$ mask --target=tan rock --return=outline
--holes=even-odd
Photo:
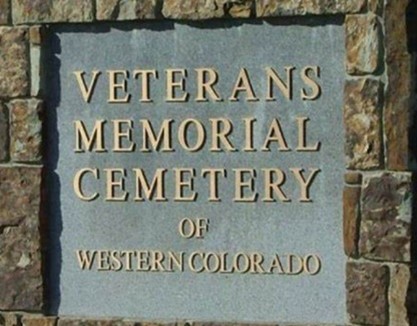
[[[345,26],[346,40],[346,50],[347,54],[346,65],[347,72],[352,75],[357,75],[372,74],[377,72],[381,65],[381,60],[382,56],[380,52],[382,35],[381,28],[378,18],[372,14],[367,15],[350,15],[346,16]]]
[[[9,125],[7,107],[0,102],[0,162],[5,161],[8,159],[9,155],[8,153],[9,149]]]
[[[254,0],[179,0],[181,1],[173,0],[165,0],[163,2],[162,13],[164,17],[174,19],[181,19],[200,20],[216,18],[229,17],[227,16],[245,18],[250,17],[254,4]]]
[[[40,196],[41,168],[17,167],[9,168],[1,167],[0,172],[0,298],[0,309],[7,310],[20,310],[41,311],[43,304],[43,285],[41,267],[41,251],[39,229]]]
[[[412,205],[412,190],[411,173],[398,173],[380,172],[364,176],[362,193],[361,194],[361,220],[359,249],[361,256],[369,259],[400,262],[410,262],[410,256],[411,227]]]
[[[10,153],[12,161],[25,162],[33,162],[40,161],[42,157],[41,149],[42,141],[42,102],[35,99],[29,100],[15,100],[10,103],[10,128],[11,132],[10,147]]]
[[[125,20],[146,19],[150,19],[158,17],[160,15],[159,10],[163,3],[159,0],[133,0],[129,1],[121,0],[97,0],[96,7],[96,15],[98,20]]]
[[[71,318],[59,318],[57,326],[139,326],[143,324],[126,320],[116,319],[105,319],[99,320],[89,319],[85,319],[79,318],[81,319]]]
[[[248,18],[251,16],[252,12],[252,8],[254,8],[255,4],[253,0],[239,0],[237,1],[229,1],[228,4],[228,13],[231,17],[242,18]]]
[[[389,292],[389,298],[390,314],[390,325],[409,325],[407,308],[406,304],[407,298],[407,293],[410,280],[410,267],[404,264],[395,264],[391,269],[391,282]]]
[[[368,10],[372,12],[377,15],[381,15],[383,10],[384,1],[382,0],[368,0]]]
[[[359,172],[350,171],[345,173],[345,183],[352,185],[360,185],[362,181],[362,174]]]
[[[51,1],[39,0],[12,0],[12,15],[14,24],[38,23],[59,22],[88,22],[93,20],[93,0],[55,0]]]
[[[30,39],[30,43],[33,45],[41,45],[42,37],[42,27],[40,26],[31,26],[29,30]]]
[[[54,317],[36,316],[32,315],[23,315],[21,319],[21,325],[24,326],[55,326],[58,318]]]
[[[21,27],[0,27],[0,98],[5,97],[10,98],[29,95],[29,71],[30,67],[28,50],[29,46],[29,42],[28,29]]]
[[[256,16],[259,17],[284,16],[309,15],[335,14],[339,13],[340,14],[357,13],[363,11],[366,7],[366,0],[258,0],[256,3]]]
[[[358,252],[357,247],[359,233],[360,203],[360,187],[345,187],[343,194],[343,222],[344,244],[344,249],[347,256],[353,257],[357,257]]]
[[[346,266],[346,279],[347,301],[347,310],[351,323],[371,325],[386,325],[388,321],[388,301],[387,294],[389,283],[389,270],[387,266],[371,263],[366,263],[348,262]]]
[[[0,326],[19,326],[18,316],[14,313],[0,312]]]
[[[228,0],[164,0],[163,3],[162,13],[164,17],[172,19],[182,19],[199,20],[224,17],[225,13],[225,4]]]
[[[412,82],[412,59],[408,52],[406,17],[406,12],[409,0],[399,0],[397,1],[387,1],[385,9],[385,31],[387,79],[384,114],[384,126],[387,154],[387,168],[394,170],[408,170],[409,156],[409,151],[408,128],[410,123],[409,118],[409,114],[412,103],[411,98],[413,93]]]
[[[353,80],[346,81],[344,93],[344,121],[346,134],[345,147],[346,162],[348,168],[357,169],[370,169],[380,167],[382,160],[381,118],[382,103],[381,98],[383,89],[382,85],[378,80],[361,78]]]
[[[10,23],[9,19],[10,17],[10,4],[9,0],[0,0],[0,25],[5,25]]]

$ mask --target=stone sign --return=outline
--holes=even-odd
[[[111,0],[43,1],[23,0],[0,0],[0,325],[91,326],[120,326],[347,325],[407,326],[417,324],[415,212],[416,148],[413,141],[415,100],[416,2],[409,0]]]
[[[255,21],[217,22],[210,25],[166,22],[134,24],[120,28],[116,25],[78,28],[54,27],[48,41],[48,99],[47,121],[49,206],[53,227],[54,254],[52,283],[55,309],[63,315],[138,317],[148,320],[190,319],[200,321],[345,323],[345,258],[343,250],[342,201],[344,162],[343,94],[345,67],[344,29],[338,20],[322,25],[300,24],[289,25]]]

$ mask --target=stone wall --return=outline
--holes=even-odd
[[[86,319],[71,319],[64,317],[44,317],[47,312],[44,291],[47,286],[43,273],[46,262],[43,253],[48,245],[45,234],[49,218],[42,213],[42,147],[42,114],[44,107],[42,100],[41,73],[42,34],[47,32],[47,23],[82,23],[99,24],[103,21],[117,21],[151,19],[170,19],[193,20],[247,18],[267,18],[289,16],[303,16],[340,15],[345,16],[346,47],[347,53],[344,115],[346,138],[345,148],[346,168],[343,217],[345,254],[349,257],[346,269],[346,300],[350,323],[360,325],[415,325],[415,293],[412,286],[416,281],[411,278],[410,266],[417,261],[411,243],[411,229],[413,180],[410,168],[408,129],[412,95],[412,62],[407,43],[406,13],[409,0],[152,0],[50,0],[0,0],[0,312],[0,325],[143,325],[139,322],[124,320],[97,321]]]

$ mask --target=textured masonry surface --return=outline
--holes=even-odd
[[[407,49],[406,18],[408,0],[146,0],[50,0],[0,0],[0,312],[0,325],[152,325],[131,321],[118,320],[100,321],[59,317],[43,317],[45,303],[43,299],[42,252],[44,223],[48,216],[41,216],[42,152],[42,96],[40,81],[42,44],[39,26],[50,23],[85,23],[98,24],[102,21],[157,19],[203,20],[217,18],[262,18],[305,15],[314,16],[339,14],[345,16],[346,44],[346,79],[344,111],[346,139],[345,150],[347,167],[344,196],[344,242],[346,255],[350,258],[346,268],[347,308],[351,323],[362,325],[406,325],[415,323],[412,309],[407,317],[406,296],[417,297],[408,285],[417,283],[410,271],[411,254],[412,176],[409,170],[408,132],[412,90],[411,57]]]

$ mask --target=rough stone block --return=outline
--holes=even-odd
[[[409,162],[409,132],[411,100],[412,93],[411,70],[411,57],[406,54],[402,56],[387,55],[387,84],[385,96],[384,120],[384,125],[387,169],[403,171],[409,170],[408,166]]]
[[[391,267],[391,281],[389,291],[389,304],[390,325],[409,325],[407,307],[406,305],[407,293],[410,280],[410,267],[404,264],[397,264]]]
[[[40,311],[42,307],[43,286],[41,270],[41,252],[39,228],[41,168],[13,167],[14,168],[0,168],[0,309],[9,310],[23,310]]]
[[[162,1],[158,0],[134,0],[130,1],[116,0],[97,0],[96,5],[96,15],[98,20],[124,20],[147,19],[152,19],[158,17],[160,8],[162,5]]]
[[[41,146],[42,144],[42,102],[35,99],[29,100],[15,100],[10,103],[10,123],[11,135],[10,146],[11,158],[13,161],[24,162],[36,162],[41,160],[42,156]]]
[[[4,104],[0,102],[0,162],[7,160],[9,156],[8,152],[9,150],[9,125],[7,108]]]
[[[50,317],[31,315],[23,315],[21,318],[21,326],[55,326],[57,321],[57,317]]]
[[[410,261],[411,215],[412,217],[412,196],[411,173],[385,173],[382,172],[364,176],[363,187],[361,197],[361,222],[359,248],[360,254],[367,258],[379,260],[405,262]]]
[[[394,170],[408,170],[409,156],[408,132],[409,122],[409,114],[411,106],[412,86],[412,59],[408,52],[406,17],[406,12],[410,1],[406,0],[399,0],[397,1],[387,1],[385,5],[385,17],[384,21],[385,29],[387,80],[385,99],[384,119],[387,154],[387,168]]]
[[[31,96],[36,97],[40,95],[41,87],[41,67],[42,63],[41,56],[42,31],[41,26],[32,26],[29,31],[30,35],[30,51],[31,73]]]
[[[377,72],[380,67],[382,55],[381,55],[380,50],[381,36],[382,38],[381,28],[378,17],[372,14],[367,15],[350,15],[346,16],[345,26],[346,32],[346,50],[347,54],[346,65],[347,72],[352,75],[356,75],[373,74]]]
[[[10,4],[9,0],[0,0],[0,25],[5,25],[10,23]]]
[[[18,317],[15,313],[9,312],[0,312],[0,326],[18,326]]]
[[[95,320],[68,318],[59,318],[57,326],[124,326],[147,325],[156,325],[158,324],[139,323],[123,320],[117,319],[99,320]]]
[[[42,27],[40,26],[31,26],[29,30],[30,39],[30,43],[33,45],[41,45],[42,39]]]
[[[258,0],[256,3],[256,16],[259,17],[284,16],[310,15],[333,14],[340,14],[357,13],[363,11],[366,7],[366,0],[318,0],[314,1],[308,0]]]
[[[162,13],[164,17],[174,19],[182,19],[199,20],[217,18],[232,16],[231,17],[247,18],[251,15],[254,4],[254,0],[207,0],[209,1],[201,0],[184,0],[182,1],[172,0],[163,1]]]
[[[346,268],[347,311],[352,323],[371,325],[386,325],[388,321],[388,302],[387,293],[389,285],[389,268],[380,264],[348,262]]]
[[[345,187],[343,194],[343,221],[344,243],[344,249],[347,256],[353,257],[357,257],[357,246],[359,231],[360,197],[360,187]]]
[[[55,0],[51,1],[39,0],[12,0],[12,15],[14,24],[39,23],[62,22],[87,22],[92,21],[94,17],[93,12],[93,0]]]
[[[184,0],[180,1],[176,0],[165,0],[163,2],[162,13],[164,17],[174,19],[183,19],[198,20],[215,18],[219,18],[225,16],[225,4],[229,0]]]
[[[368,9],[371,13],[372,12],[377,15],[381,15],[383,10],[384,1],[382,0],[368,0]]]
[[[382,105],[381,97],[383,88],[382,83],[377,80],[361,78],[362,79],[350,80],[346,81],[344,94],[344,121],[346,133],[345,153],[348,168],[357,169],[370,169],[380,167],[382,160],[381,117]]]
[[[358,172],[354,171],[350,171],[346,173],[345,174],[345,183],[352,185],[360,185],[362,181],[362,174]]]
[[[28,95],[29,89],[29,70],[30,68],[28,51],[29,43],[28,29],[21,27],[0,27],[0,98],[10,98]]]

